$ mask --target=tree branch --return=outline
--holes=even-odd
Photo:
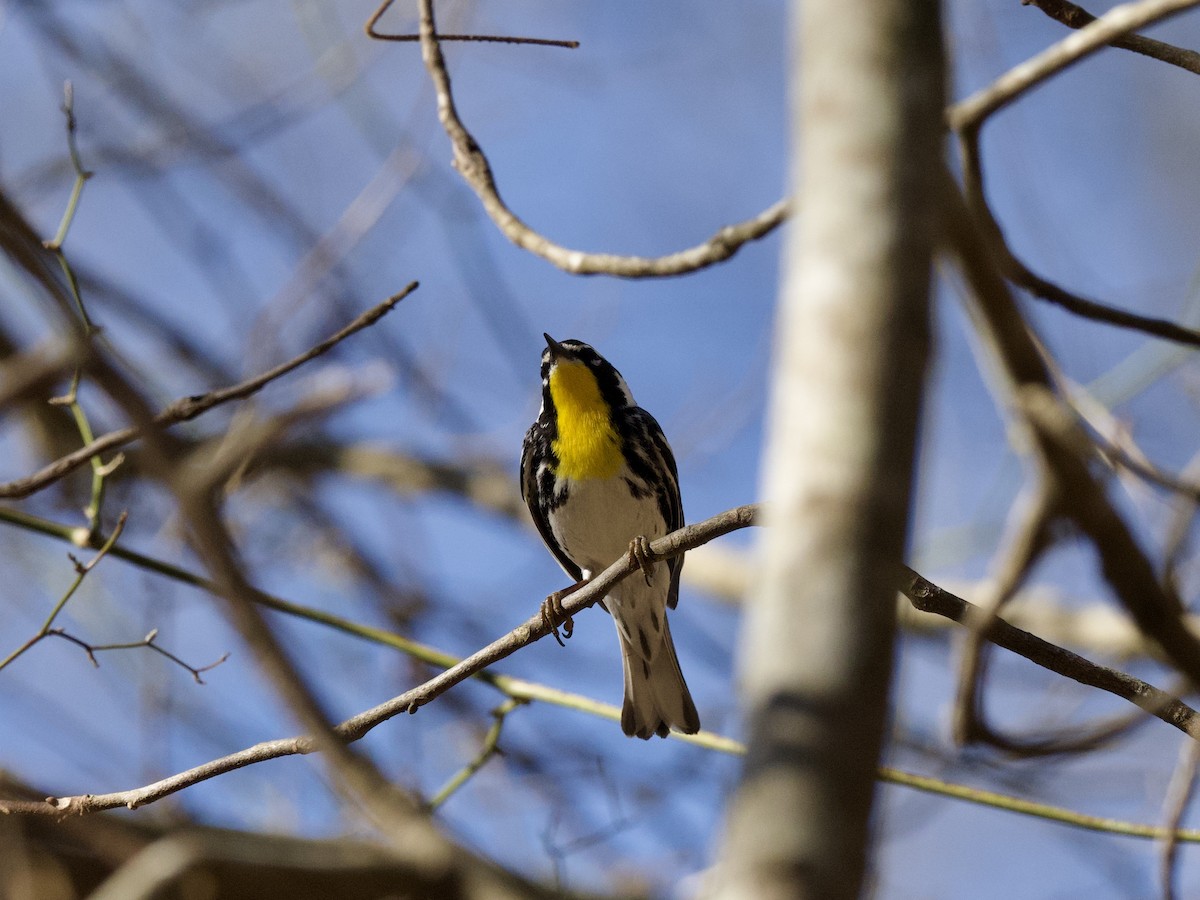
[[[1136,331],[1189,346],[1200,346],[1200,332],[1168,320],[1127,311],[1077,295],[1033,272],[1012,250],[986,198],[979,140],[980,122],[958,130],[958,143],[962,166],[964,189],[968,205],[984,237],[988,242],[996,263],[1006,278],[1037,298],[1057,306],[1079,317]]]
[[[706,242],[679,252],[656,258],[593,253],[570,249],[554,243],[529,227],[501,199],[486,154],[459,117],[451,89],[450,79],[435,27],[432,0],[420,0],[420,36],[423,59],[436,91],[439,118],[453,146],[455,167],[479,198],[486,213],[512,243],[573,274],[605,274],[629,278],[666,277],[694,271],[730,258],[747,242],[759,239],[777,228],[788,215],[788,202],[782,199],[752,219],[722,229]]]
[[[47,799],[46,804],[0,800],[0,813],[81,814],[122,807],[134,809],[214,777],[270,759],[312,753],[319,748],[313,738],[301,736],[264,742],[139,788],[107,794],[91,794]],[[483,669],[550,633],[539,612],[524,624],[421,685],[341,723],[334,730],[342,741],[355,742],[381,723],[401,713],[414,712],[460,682],[482,673]],[[748,505],[732,509],[699,523],[689,525],[651,543],[650,550],[654,561],[671,558],[717,537],[754,524],[758,506]],[[614,585],[640,568],[625,555],[564,601],[564,611],[574,614],[599,601]],[[676,738],[728,751],[736,742],[703,732],[696,735],[671,735]],[[509,678],[510,696],[521,699],[520,680]],[[616,708],[609,708],[611,719],[620,718]],[[544,696],[523,695],[533,699],[548,699]]]
[[[947,114],[950,127],[957,131],[979,125],[985,119],[1017,99],[1029,90],[1088,55],[1133,31],[1197,5],[1200,0],[1140,0],[1115,7],[1101,17],[1009,71],[978,92],[952,106]]]
[[[237,384],[202,394],[177,399],[153,417],[150,422],[155,428],[162,429],[178,423],[191,420],[219,405],[248,397],[307,362],[323,354],[346,338],[378,321],[419,286],[415,280],[401,291],[364,313],[333,335],[294,358],[265,372]],[[0,485],[0,498],[18,499],[26,497],[62,478],[96,456],[134,441],[145,434],[145,429],[135,425],[105,434],[27,477]]]
[[[579,42],[574,40],[563,40],[495,35],[460,35],[442,34],[437,36],[440,41],[499,43],[556,47],[570,49],[579,48]],[[364,25],[364,30],[367,36],[376,40],[398,42],[420,42],[420,36],[416,34],[391,34],[378,32],[375,28],[381,18],[393,4],[394,0],[383,0]]]
[[[1170,694],[1142,680],[1118,670],[1099,665],[1071,651],[1048,642],[997,617],[986,634],[987,640],[1048,670],[1084,685],[1105,691],[1130,702],[1194,739],[1200,741],[1200,713]],[[964,626],[981,613],[978,607],[927,580],[905,565],[899,588],[917,610],[942,616]]]
[[[997,617],[986,639],[1048,670],[1129,701],[1160,720],[1200,741],[1200,714],[1171,695],[1131,675],[1099,665],[1009,624]],[[312,753],[316,748],[311,739],[299,736],[263,742],[138,788],[112,793],[50,798],[43,802],[0,799],[0,812],[42,815],[85,814],[122,807],[136,809],[211,778],[274,758]],[[557,689],[487,671],[473,673],[514,699],[546,702],[620,721],[618,708]],[[651,548],[659,559],[694,548],[705,541],[757,522],[759,506],[749,505],[733,509],[654,542]],[[916,609],[965,625],[979,609],[905,567],[899,588]],[[412,641],[255,592],[255,601],[290,614],[298,615],[413,653]],[[365,734],[364,726],[374,727],[381,711],[389,708],[400,712],[422,697],[428,682],[389,702],[343,723],[339,728],[350,741],[352,724],[354,733]],[[622,560],[585,587],[563,603],[574,612],[595,601],[589,597],[607,589],[629,570],[627,558]],[[939,790],[939,781],[883,768],[883,780],[973,800],[974,789]],[[670,734],[672,738],[720,752],[741,754],[745,748],[736,740],[706,732],[695,735]],[[529,643],[546,635],[540,614],[495,643],[517,637]],[[413,654],[431,664],[449,668],[459,662],[452,657],[423,648],[429,652]],[[179,570],[187,583],[215,592],[216,586],[202,578]],[[1143,837],[1154,837],[1162,830],[1149,827]],[[168,565],[160,563],[151,568],[160,572]],[[46,532],[67,539],[65,533]],[[110,554],[118,556],[119,545]]]
[[[1089,457],[1095,449],[1066,404],[1055,393],[1051,375],[981,235],[977,231],[956,185],[947,171],[943,185],[945,221],[943,234],[948,248],[958,259],[976,300],[970,311],[997,362],[1016,411],[1030,426],[1039,453],[1056,483],[1062,502],[1059,513],[1090,539],[1099,556],[1103,575],[1144,633],[1157,642],[1174,665],[1195,684],[1200,684],[1200,642],[1186,627],[1181,601],[1158,577],[1153,565],[1089,468]]]
[[[1200,74],[1200,53],[1137,34],[1129,34],[1109,40],[1110,46],[1128,50],[1178,67],[1195,74]],[[1022,4],[1035,6],[1047,15],[1072,29],[1080,29],[1096,21],[1096,17],[1079,6],[1066,0],[1022,0]]]

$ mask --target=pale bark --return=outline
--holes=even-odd
[[[943,73],[939,11],[936,0],[805,0],[794,15],[796,38],[793,127],[799,220],[787,238],[763,493],[770,525],[763,533],[763,575],[748,613],[742,649],[742,686],[748,720],[749,748],[743,779],[729,810],[725,841],[709,894],[722,898],[856,897],[864,883],[874,780],[887,711],[897,584],[909,510],[915,443],[929,336],[928,300],[942,129]]]

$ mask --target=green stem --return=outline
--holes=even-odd
[[[76,139],[77,124],[74,113],[72,83],[68,80],[64,85],[64,100],[63,111],[66,117],[67,141],[69,157],[76,176],[67,205],[54,238],[45,243],[46,248],[61,256],[61,249],[77,211],[84,184],[94,174],[83,166]],[[86,313],[80,306],[82,317],[90,332],[91,325]],[[74,283],[74,276],[68,272],[68,278]],[[75,290],[77,303],[79,296]]]
[[[54,238],[44,244],[55,255],[67,281],[70,293],[84,327],[84,338],[90,340],[98,330],[86,310],[78,280],[62,248],[77,212],[84,185],[93,173],[84,167],[77,147],[72,84],[68,80],[64,86],[64,100],[63,111],[66,117],[67,140],[69,156],[75,173],[75,178],[67,205]],[[111,470],[96,456],[91,459],[92,474],[91,495],[86,511],[90,539],[95,539],[99,534],[106,475]],[[95,439],[84,409],[78,402],[78,391],[81,375],[76,369],[67,396],[62,402],[68,406],[84,444],[89,444]]]
[[[490,712],[495,719],[485,736],[479,752],[476,757],[456,773],[427,803],[427,811],[434,812],[484,766],[490,758],[498,752],[498,743],[506,716],[525,701],[511,698]]]
[[[86,564],[75,562],[76,576],[66,591],[58,601],[35,635],[0,661],[0,670],[2,670],[48,635],[57,617],[76,592],[88,574],[104,556],[113,550],[125,524],[127,514],[123,512],[113,532],[101,546],[93,559]]]
[[[1088,815],[1058,807],[918,775],[887,767],[881,767],[878,776],[881,780],[934,794],[1063,824],[1082,829],[1145,839],[1162,839],[1172,836],[1179,842],[1200,843],[1200,829],[1179,829],[1172,831],[1163,827]]]
[[[109,470],[97,454],[90,461],[92,472],[90,501],[85,511],[87,516],[89,536],[98,536],[100,529],[100,518],[105,491],[106,479]],[[94,439],[94,434],[85,412],[76,398],[70,404],[70,410],[84,445],[91,443]],[[74,389],[71,395],[76,395]]]

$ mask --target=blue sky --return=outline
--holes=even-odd
[[[369,43],[360,34],[371,4],[315,1],[163,4],[131,2],[9,3],[0,10],[0,181],[44,234],[53,233],[70,188],[59,107],[63,79],[73,80],[84,161],[95,169],[66,247],[75,266],[186,332],[224,371],[188,367],[119,297],[96,286],[85,299],[112,341],[145,371],[150,396],[163,401],[260,370],[293,354],[415,278],[422,287],[374,329],[351,340],[328,362],[383,388],[310,434],[444,460],[501,460],[515,472],[522,434],[537,411],[541,332],[590,341],[618,367],[674,443],[689,520],[755,499],[781,242],[775,234],[704,273],[649,282],[568,276],[506,242],[453,171],[416,46]],[[489,154],[503,195],[529,224],[572,248],[650,255],[680,249],[768,206],[786,191],[786,4],[454,2],[439,8],[441,28],[579,39],[580,49],[447,46],[460,112]],[[1196,77],[1113,49],[1082,63],[995,117],[983,131],[989,196],[1015,250],[1038,272],[1080,292],[1149,314],[1195,322],[1200,183],[1194,177]],[[96,671],[71,647],[44,643],[0,676],[0,764],[54,792],[117,790],[294,729],[208,597],[108,561],[69,608],[71,628],[111,641],[158,627],[171,648],[195,663],[234,653],[202,686],[150,655],[113,654]],[[297,601],[377,624],[403,619],[407,603],[424,603],[405,628],[443,650],[465,654],[523,620],[563,576],[529,530],[449,496],[398,497],[367,481],[330,477],[309,483],[277,479],[249,484],[229,503],[242,551],[259,584]],[[533,875],[548,875],[558,854],[568,884],[593,887],[630,874],[663,889],[707,863],[737,762],[670,742],[627,742],[612,723],[537,705],[511,715],[504,737],[514,752],[489,767],[439,814],[456,837]],[[878,891],[884,897],[1143,896],[1155,891],[1153,847],[890,788],[882,789]],[[1021,479],[952,282],[942,282],[912,545],[913,564],[933,580],[982,577]],[[894,764],[1089,812],[1154,822],[1180,746],[1177,734],[1156,721],[1096,755],[1031,763],[952,748],[945,729],[955,676],[953,645],[944,638],[904,638],[898,664]],[[1100,392],[1152,459],[1176,470],[1197,448],[1197,365],[1164,346],[1027,301],[1025,308],[1066,374]],[[214,822],[327,834],[347,829],[313,760],[281,760],[204,784],[170,801]],[[498,694],[465,684],[451,703],[381,726],[365,745],[392,776],[428,793],[472,755]],[[951,3],[946,14],[955,97],[961,97],[1065,34],[1038,10],[999,0]],[[394,654],[297,622],[279,621],[290,647],[335,714],[345,716],[405,690],[422,672]],[[671,627],[706,726],[735,734],[736,611],[688,590]],[[505,662],[500,670],[617,703],[620,677],[612,626],[598,610],[583,617],[566,651],[546,641]],[[1045,728],[1122,708],[996,653],[989,707],[1007,728]],[[20,644],[72,577],[61,544],[6,529],[0,571],[15,589],[0,627],[0,649]],[[194,566],[163,494],[141,483],[116,487],[107,513],[130,506],[129,546]],[[1088,549],[1068,541],[1035,575],[1074,603],[1108,601]],[[379,570],[385,590],[350,572],[309,514],[314,506],[345,530]],[[30,342],[46,336],[48,324],[3,268],[3,326]],[[10,415],[0,425],[5,480],[45,462]],[[1123,499],[1150,547],[1162,541],[1167,506],[1141,495]],[[79,521],[74,495],[43,495],[25,506],[60,522]],[[1151,32],[1185,46],[1200,46],[1200,16],[1187,15]],[[307,389],[309,372],[266,393],[258,410],[283,410]],[[211,436],[230,420],[222,411],[188,432]],[[1184,884],[1200,885],[1200,867],[1183,851]],[[412,30],[412,11],[397,10],[384,26]],[[1150,662],[1131,665],[1164,687],[1170,680]],[[112,420],[101,398],[84,394],[99,422]],[[334,247],[336,262],[323,267],[313,247]],[[725,542],[748,549],[754,536],[741,532]]]

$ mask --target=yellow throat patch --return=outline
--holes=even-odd
[[[609,406],[602,396],[594,374],[585,364],[573,361],[561,361],[552,368],[549,378],[550,393],[557,415],[557,436],[551,447],[559,462],[556,472],[558,476],[577,480],[615,476],[622,466],[621,440],[612,423]]]

